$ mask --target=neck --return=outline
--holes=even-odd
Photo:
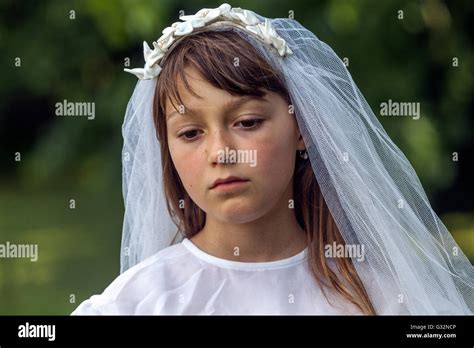
[[[293,195],[291,186],[286,194],[282,195],[282,199],[268,212],[256,220],[238,224],[232,224],[221,221],[207,214],[205,226],[195,235],[191,239],[200,249],[212,255],[225,259],[244,262],[264,262],[278,260],[290,257],[302,251],[307,245],[305,232],[298,223],[293,209],[289,207],[289,200]]]

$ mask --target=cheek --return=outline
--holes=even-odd
[[[177,171],[179,176],[187,191],[192,195],[190,191],[194,190],[200,186],[198,186],[199,176],[195,175],[196,173],[202,172],[203,168],[202,167],[204,162],[204,156],[202,156],[194,150],[188,150],[183,146],[174,144],[170,144],[170,152],[173,163]]]
[[[294,169],[294,159],[296,151],[293,139],[289,130],[292,127],[290,123],[276,127],[272,127],[272,130],[266,134],[255,143],[255,147],[257,150],[257,165],[255,168],[261,178],[265,178],[265,180],[273,183],[278,182],[286,183],[287,180],[292,177]]]

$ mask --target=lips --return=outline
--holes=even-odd
[[[221,184],[223,184],[233,182],[244,182],[249,180],[242,178],[234,176],[233,176],[222,179],[218,179],[214,182],[210,188],[211,189],[212,189]]]

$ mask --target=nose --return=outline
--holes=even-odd
[[[210,163],[214,165],[221,164],[225,164],[225,156],[226,146],[229,150],[233,148],[232,141],[228,132],[222,129],[216,129],[211,131],[208,137],[208,141],[206,149],[207,151],[209,164]]]

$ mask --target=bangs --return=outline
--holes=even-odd
[[[260,97],[266,94],[265,90],[276,92],[289,102],[288,94],[280,74],[272,68],[268,62],[260,56],[256,49],[236,32],[232,30],[202,32],[187,36],[173,46],[169,54],[163,61],[163,68],[158,78],[155,94],[155,106],[158,112],[157,118],[164,118],[166,111],[166,100],[170,102],[177,111],[179,106],[184,105],[178,87],[178,80],[182,81],[186,91],[197,98],[202,98],[196,91],[192,90],[185,73],[185,68],[192,67],[208,82],[213,86],[236,96],[250,95]]]

